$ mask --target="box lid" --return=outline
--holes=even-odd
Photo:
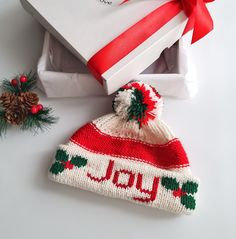
[[[109,1],[115,5],[106,4],[100,0],[39,0],[20,0],[27,11],[29,11],[47,29],[71,51],[76,56],[86,64],[88,64],[93,56],[128,29],[144,18],[149,14],[168,2],[168,0],[142,1],[133,0],[132,3],[119,6],[119,0]],[[153,34],[140,44],[134,49],[101,74],[102,83],[108,94],[111,94],[124,84],[128,82],[154,62],[165,48],[169,47],[181,37],[187,22],[187,18],[183,12],[179,12],[175,17],[159,28],[159,30]],[[128,42],[123,45],[117,46],[122,50]]]

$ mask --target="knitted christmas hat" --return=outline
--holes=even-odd
[[[132,82],[125,86],[119,90],[113,102],[114,113],[109,114],[99,118],[81,128],[71,137],[69,142],[65,145],[60,145],[55,155],[55,159],[50,169],[49,176],[53,181],[91,191],[108,196],[128,200],[145,205],[178,213],[190,213],[195,209],[196,203],[195,195],[198,189],[198,180],[192,177],[187,156],[181,144],[180,140],[176,138],[165,123],[160,119],[163,103],[161,96],[150,86],[143,83]]]

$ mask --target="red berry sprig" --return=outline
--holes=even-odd
[[[37,105],[38,111],[42,111],[44,108],[42,104],[39,104]]]
[[[21,80],[19,81],[23,84],[27,82],[28,80],[27,76],[23,75],[22,75],[19,80]]]
[[[23,75],[21,76],[20,76],[19,80],[21,84],[23,84],[27,82],[28,80],[27,76]],[[17,87],[18,85],[18,81],[16,78],[11,80],[11,84],[13,87]]]
[[[37,104],[39,105],[35,105],[31,107],[31,113],[35,115],[36,114],[40,111],[42,111],[44,108],[42,104]]]
[[[32,91],[37,88],[37,77],[36,73],[28,72],[30,73],[22,73],[17,75],[13,77],[9,80],[7,79],[1,80],[0,89],[1,92],[0,97],[0,138],[7,133],[8,127],[18,125],[21,130],[29,130],[34,132],[43,131],[49,128],[49,126],[57,122],[57,118],[53,114],[53,109],[50,107],[45,107],[41,104],[39,104],[39,98],[37,94]],[[70,165],[67,166],[70,167]]]
[[[12,79],[11,81],[11,85],[15,87],[19,86],[18,85],[18,80],[16,79]]]

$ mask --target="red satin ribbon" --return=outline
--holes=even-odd
[[[192,43],[192,44],[196,42],[202,38],[206,35],[211,31],[213,30],[213,21],[209,12],[206,6],[206,3],[212,2],[215,0],[181,0],[181,4],[184,12],[189,19],[183,34],[187,33],[188,31],[193,30]]]
[[[95,54],[88,62],[88,67],[92,73],[101,84],[103,83],[101,75],[104,73],[136,48],[182,11],[184,11],[189,19],[183,34],[184,34],[193,29],[192,43],[198,41],[213,29],[213,22],[209,12],[206,7],[206,3],[214,1],[215,0],[173,0],[159,7],[135,24],[109,43]]]

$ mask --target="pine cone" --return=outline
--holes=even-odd
[[[6,109],[5,117],[8,123],[15,125],[18,125],[22,123],[27,116],[28,115],[28,111],[24,105],[18,104],[13,104],[13,105]]]
[[[18,99],[18,97],[14,94],[8,92],[4,92],[0,98],[0,102],[3,106],[6,110],[7,109],[11,106],[13,105],[17,105]]]
[[[29,110],[31,110],[32,106],[37,105],[38,105],[39,101],[39,96],[38,98],[37,94],[30,92],[23,92],[25,93],[21,93],[19,97],[20,102]]]

